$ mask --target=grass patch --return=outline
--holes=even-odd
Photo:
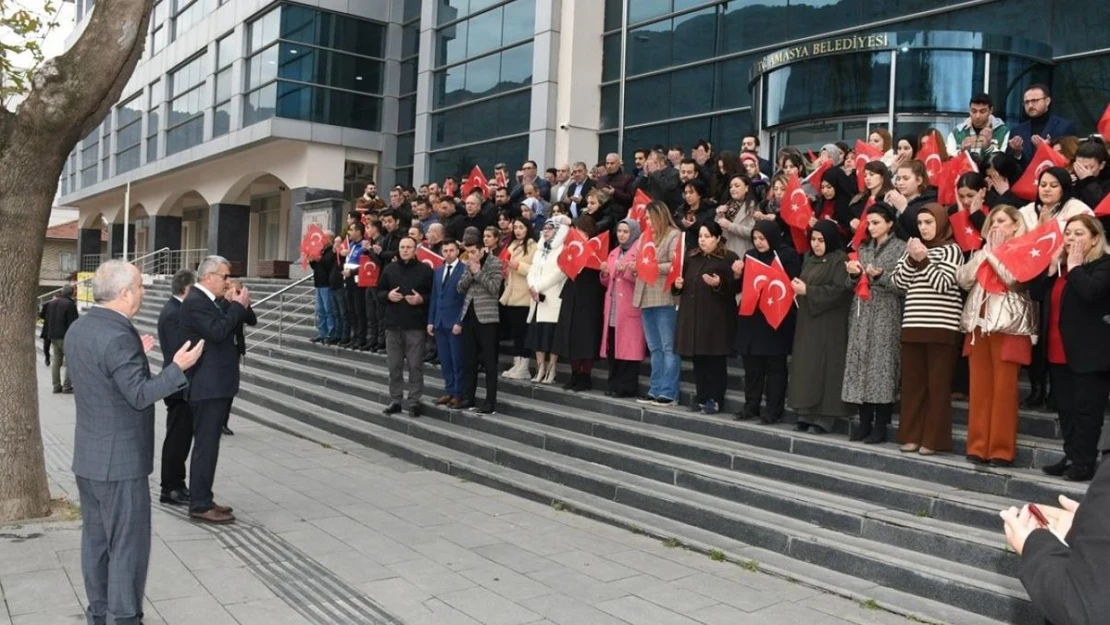
[[[552,509],[556,511],[563,511],[567,510],[567,505],[560,501],[554,501],[551,505]]]
[[[876,610],[881,609],[877,601],[873,599],[868,599],[860,603],[861,607],[868,610]]]
[[[671,537],[673,538],[669,538],[663,542],[664,547],[672,549],[680,547],[679,541],[675,538]]]
[[[924,508],[923,508],[916,511],[915,514],[918,517],[924,518],[929,516],[928,510]]]
[[[754,573],[759,572],[760,568],[759,562],[754,560],[749,560],[744,562],[739,565],[746,570]]]
[[[711,549],[708,555],[710,559],[716,562],[722,562],[726,560],[724,552],[717,549]]]

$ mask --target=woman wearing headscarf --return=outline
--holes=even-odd
[[[602,286],[607,289],[604,306],[602,338],[600,355],[608,359],[609,379],[606,395],[625,398],[635,397],[638,391],[639,367],[645,356],[645,341],[643,323],[640,312],[633,303],[637,280],[635,270],[639,248],[640,226],[638,220],[627,218],[617,224],[617,245],[609,254],[607,261],[602,264],[600,276]]]
[[[820,219],[813,227],[810,236],[811,251],[805,255],[800,275],[792,284],[798,299],[797,322],[790,365],[788,403],[798,415],[796,430],[824,434],[831,430],[837,418],[850,416],[855,410],[841,399],[847,346],[849,312],[852,302],[852,292],[847,289],[846,255],[837,223]]]
[[[765,424],[780,422],[784,414],[788,375],[787,359],[793,345],[796,312],[793,307],[777,329],[772,327],[758,308],[751,316],[736,317],[735,351],[742,356],[745,382],[745,406],[736,416],[740,419],[758,418]],[[778,257],[790,279],[798,278],[801,268],[801,261],[794,249],[784,243],[782,233],[777,223],[763,220],[755,225],[752,233],[753,247],[745,256],[771,266]],[[761,405],[765,393],[767,401],[765,410]]]
[[[852,218],[850,203],[854,193],[855,180],[848,177],[837,165],[823,172],[819,185],[817,201],[814,205],[814,217],[816,221],[826,220],[838,225],[841,243],[846,246],[854,232],[851,226]]]
[[[756,222],[755,215],[758,210],[758,206],[751,192],[750,179],[740,173],[731,177],[728,182],[729,199],[727,203],[716,208],[716,221],[725,234],[727,248],[741,259],[751,246],[751,237],[752,229]]]
[[[721,227],[713,220],[699,227],[697,247],[689,251],[683,267],[683,274],[674,284],[673,291],[680,296],[676,328],[675,353],[693,360],[696,390],[691,410],[715,415],[722,407],[727,384],[727,360],[735,327],[734,319],[736,307],[737,279],[734,273],[734,266],[740,259],[726,248]]]
[[[982,231],[986,243],[957,271],[957,282],[968,294],[961,321],[961,328],[966,334],[964,352],[968,355],[970,372],[967,459],[976,464],[989,463],[993,466],[1012,466],[1016,450],[1018,415],[1018,380],[1022,366],[1031,360],[1032,336],[1039,333],[1038,314],[1025,285],[1016,282],[1011,274],[994,256],[994,251],[1007,240],[1025,234],[1025,224],[1015,207],[1002,205],[992,210]],[[984,262],[998,279],[999,292],[988,292],[977,278]]]
[[[1053,218],[1057,219],[1062,232],[1069,218],[1083,214],[1093,214],[1091,208],[1073,196],[1074,190],[1071,176],[1065,169],[1058,167],[1050,167],[1042,172],[1038,178],[1037,199],[1019,209],[1027,229],[1031,230]],[[1039,344],[1038,348],[1034,350],[1031,363],[1028,370],[1032,391],[1022,404],[1027,407],[1052,406],[1055,396],[1049,392],[1049,379],[1044,344]]]
[[[503,292],[499,302],[504,308],[508,327],[508,333],[513,342],[512,352],[514,357],[514,366],[501,375],[508,379],[525,380],[530,377],[529,365],[532,354],[525,347],[531,298],[529,292],[528,276],[538,245],[534,239],[530,220],[521,215],[511,218],[509,232],[513,239],[508,243],[509,257]]]
[[[562,389],[573,391],[592,390],[592,370],[598,355],[602,337],[602,318],[604,303],[604,291],[600,279],[600,270],[586,267],[574,279],[565,281],[559,297],[562,301],[555,332],[553,352],[565,360],[570,360],[571,376]],[[584,214],[579,217],[576,227],[587,240],[597,235],[596,224],[590,214]]]
[[[654,282],[649,283],[637,278],[632,303],[639,309],[644,333],[651,359],[650,385],[646,395],[638,399],[638,403],[652,403],[658,406],[669,406],[678,401],[681,369],[681,359],[675,351],[677,312],[676,306],[677,300],[671,289],[665,289],[666,279],[674,262],[678,238],[685,235],[674,223],[669,208],[662,202],[654,201],[647,206],[648,220],[656,246],[658,277]]]
[[[528,319],[529,325],[529,345],[536,354],[538,368],[536,376],[532,378],[532,382],[548,384],[554,383],[558,356],[553,350],[556,326],[562,305],[560,294],[567,279],[566,275],[558,265],[558,258],[569,230],[569,218],[562,216],[547,220],[541,232],[540,244],[528,273],[527,280],[531,301]]]
[[[850,311],[844,381],[841,398],[846,402],[858,405],[860,425],[851,433],[850,440],[874,444],[885,442],[899,386],[901,367],[900,347],[903,300],[904,294],[892,281],[893,272],[904,256],[906,242],[897,235],[897,211],[881,201],[870,208],[866,217],[866,236],[858,252],[858,258],[847,262],[847,287],[856,293]],[[868,285],[866,291],[860,288],[865,279]]]
[[[916,155],[919,148],[918,138],[912,135],[899,136],[895,142],[894,149],[894,159],[888,166],[892,173],[900,166],[916,158]]]
[[[902,320],[902,372],[900,425],[898,437],[902,452],[932,455],[939,451],[948,451],[952,448],[951,405],[952,377],[961,342],[960,322],[963,306],[962,294],[956,280],[957,271],[963,261],[962,251],[954,239],[946,210],[936,203],[926,205],[917,216],[917,226],[921,237],[908,239],[905,255],[894,270],[893,283],[907,292]]]

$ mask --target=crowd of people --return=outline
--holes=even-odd
[[[1043,472],[1077,481],[1092,479],[1100,450],[1110,450],[1102,425],[1110,384],[1110,324],[1110,260],[1100,206],[1110,191],[1107,144],[1099,137],[1077,138],[1074,123],[1052,114],[1049,88],[1036,84],[1024,93],[1026,121],[1010,126],[996,116],[986,93],[970,98],[968,119],[943,138],[937,130],[896,138],[878,128],[855,144],[829,143],[816,153],[785,147],[769,162],[760,155],[758,137],[745,137],[740,152],[720,151],[700,140],[688,154],[681,146],[638,148],[630,171],[614,153],[592,169],[581,161],[542,172],[529,160],[513,175],[500,163],[487,187],[457,180],[391,189],[387,201],[369,184],[337,237],[333,233],[312,260],[318,305],[316,341],[362,351],[386,351],[393,360],[429,362],[442,366],[448,389],[435,403],[489,413],[495,409],[497,376],[553,385],[557,363],[570,361],[566,391],[590,391],[595,361],[608,359],[608,394],[662,406],[678,403],[681,359],[692,361],[696,385],[691,410],[711,415],[725,410],[728,357],[740,356],[744,370],[744,404],[733,407],[737,418],[779,423],[788,405],[798,416],[797,429],[828,434],[837,418],[856,417],[850,439],[872,444],[885,441],[896,401],[901,403],[897,437],[902,452],[929,455],[952,450],[952,399],[970,402],[966,457],[971,463],[1011,466],[1015,458],[1019,406],[1057,411],[1066,457]],[[994,252],[1055,218],[1065,243],[1040,276],[1017,278]],[[782,318],[768,319],[762,306],[743,312],[744,291],[764,287],[744,271],[772,264],[784,271],[796,305]],[[596,263],[569,277],[560,260],[571,243],[608,239]],[[813,213],[802,227],[790,216],[799,184]],[[513,366],[497,372],[497,342],[509,341]],[[410,368],[411,403],[419,413],[420,366]],[[477,375],[484,369],[488,391],[484,403],[475,397]],[[642,393],[637,378],[643,360],[650,360],[650,381]],[[403,269],[406,277],[389,280],[391,269],[428,264],[435,270]],[[1032,389],[1022,401],[1017,386],[1024,367]],[[650,254],[656,268],[645,277],[640,255]],[[1040,163],[1042,144],[1054,150],[1051,162]],[[389,340],[390,332],[408,333],[403,343]],[[400,411],[400,386],[389,411]],[[950,164],[961,167],[946,179]]]

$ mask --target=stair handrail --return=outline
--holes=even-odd
[[[275,324],[278,324],[278,347],[282,346],[286,317],[285,300],[286,294],[294,288],[302,285],[313,277],[313,273],[308,273],[290,284],[256,302],[252,302],[252,307],[259,306],[279,297],[279,306],[274,310],[266,310],[258,316],[259,321],[276,311],[278,317],[256,327],[245,339],[249,339]],[[257,345],[262,344],[273,338],[273,333],[257,342],[248,341],[247,352]],[[295,309],[287,313],[291,315],[310,306],[315,306],[315,299],[310,303],[303,303]]]
[[[252,302],[252,306],[258,306],[286,293],[296,287],[313,278],[313,274],[309,273],[290,284],[275,292],[257,301]]]
[[[37,297],[37,307],[41,308],[42,304],[50,299],[55,295],[61,292],[66,286],[62,286]],[[129,261],[133,265],[142,261],[150,257],[170,251],[170,247],[164,247],[139,257],[133,259]],[[80,280],[75,283],[75,288],[91,281],[92,276]]]

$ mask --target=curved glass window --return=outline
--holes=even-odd
[[[980,53],[957,51],[925,50],[911,50],[898,53],[896,72],[895,107],[900,112],[954,113],[959,114],[966,113],[971,96],[984,90],[984,55]]]
[[[888,112],[890,80],[890,52],[880,52],[819,58],[786,66],[764,75],[764,127],[795,121],[825,117]]]

